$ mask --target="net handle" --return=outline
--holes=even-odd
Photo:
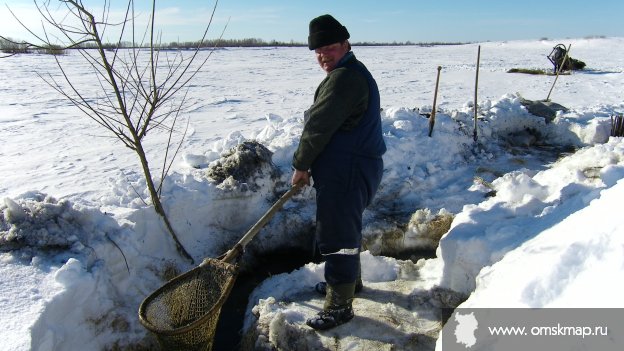
[[[295,185],[294,185],[283,195],[278,200],[247,232],[232,249],[229,250],[222,259],[223,262],[230,263],[242,252],[244,248],[266,224],[273,216],[277,212],[282,208],[285,202],[286,202],[304,186],[300,183]]]

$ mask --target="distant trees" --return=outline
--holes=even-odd
[[[29,53],[29,50],[27,45],[26,44],[17,42],[9,38],[4,38],[0,37],[0,51],[1,51],[6,54],[10,54]]]
[[[247,38],[243,39],[219,39],[207,40],[201,43],[195,42],[172,42],[168,44],[167,48],[183,48],[196,47],[198,46],[211,48],[216,47],[292,47],[307,46],[307,43],[298,43],[291,40],[290,42],[282,42],[274,40],[268,41],[268,42],[258,38]]]
[[[267,41],[257,38],[248,38],[244,39],[229,39],[207,40],[201,43],[195,42],[171,42],[164,47],[173,49],[176,48],[191,48],[199,46],[212,48],[215,47],[307,47],[307,43],[291,41],[287,42],[273,40]],[[399,42],[395,41],[391,42],[368,42],[353,42],[351,46],[425,46],[448,45],[461,45],[466,43],[456,42],[423,42],[415,43],[410,41],[404,42]]]
[[[296,42],[293,40],[287,42],[274,40],[266,41],[259,38],[229,39],[217,38],[219,39],[207,39],[200,41],[174,41],[167,43],[157,43],[155,49],[180,50],[194,50],[198,48],[205,49],[236,47],[307,47],[307,43],[301,42]],[[466,44],[461,42],[419,42],[417,43],[409,41],[403,42],[365,42],[354,42],[351,46],[428,46],[451,45],[461,45]],[[33,52],[33,48],[25,48],[26,43],[22,43],[12,40],[3,46],[1,38],[0,41],[0,51],[7,53],[29,53]],[[148,48],[150,43],[134,43],[130,41],[121,41],[116,43],[102,43],[102,47],[108,50],[127,48]],[[76,45],[75,49],[96,49],[98,45],[89,41]],[[36,52],[43,52],[40,49]],[[4,47],[7,48],[6,52]]]
[[[46,54],[61,55],[65,53],[65,50],[61,46],[57,45],[47,45],[43,46],[35,47],[25,42],[21,42],[10,38],[5,38],[0,35],[0,52],[7,54],[0,57],[6,57],[18,54],[41,53]]]

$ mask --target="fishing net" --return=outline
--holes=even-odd
[[[234,283],[236,276],[236,266],[216,259],[207,258],[197,267],[173,279],[154,292],[143,301],[139,309],[139,318],[143,326],[155,334],[163,350],[208,351],[212,349],[213,339],[221,308],[227,297]]]

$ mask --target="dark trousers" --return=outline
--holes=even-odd
[[[316,193],[317,210],[316,217],[316,239],[319,250],[326,262],[325,271],[325,278],[328,284],[335,285],[355,282],[360,273],[360,260],[359,251],[361,247],[362,235],[362,215],[364,210],[371,202],[379,186],[383,172],[383,162],[381,158],[373,158],[358,156],[341,159],[335,158],[333,164],[317,165],[312,171]]]

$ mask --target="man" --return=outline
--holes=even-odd
[[[357,288],[361,290],[360,263],[361,231],[363,211],[371,202],[380,183],[383,171],[382,156],[386,150],[381,128],[379,91],[375,81],[367,69],[353,54],[349,41],[350,35],[345,27],[330,15],[323,15],[312,20],[309,25],[308,49],[314,50],[319,64],[327,74],[316,90],[313,105],[305,112],[305,123],[298,147],[294,155],[292,183],[310,185],[310,176],[314,181],[317,205],[316,222],[316,239],[319,249],[325,260],[325,282],[317,283],[316,290],[327,295],[322,312],[307,321],[308,325],[317,330],[329,329],[353,319],[352,301]]]

